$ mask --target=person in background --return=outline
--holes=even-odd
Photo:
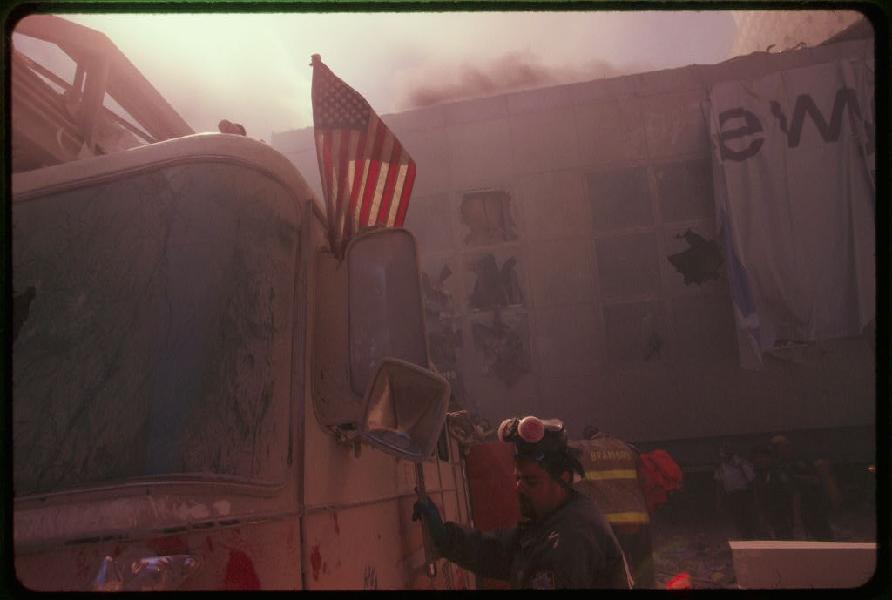
[[[442,556],[481,576],[510,581],[512,588],[552,589],[575,588],[593,589],[604,588],[631,589],[630,576],[620,547],[605,518],[590,499],[572,488],[574,475],[583,473],[575,450],[568,446],[563,423],[558,420],[543,420],[530,416],[504,420],[498,429],[499,440],[514,444],[516,485],[522,518],[517,526],[506,531],[484,532],[468,529],[452,522],[443,522],[435,504],[427,496],[420,496],[414,507],[413,519],[422,519],[436,548]]]
[[[773,459],[771,446],[765,444],[757,444],[752,447],[750,454],[751,462],[754,468],[755,478],[753,482],[754,503],[755,507],[756,535],[758,539],[771,539],[771,528],[768,518],[767,491],[767,478]]]
[[[716,491],[717,507],[723,507],[731,516],[739,539],[754,539],[756,530],[756,511],[753,484],[755,480],[755,472],[752,464],[735,453],[726,446],[722,446],[719,452],[720,462],[714,473],[714,478],[716,482]]]
[[[793,446],[785,436],[779,435],[772,438],[780,468],[788,477],[794,498],[794,506],[798,506],[802,525],[805,534],[808,539],[824,541],[832,541],[834,537],[829,521],[830,503],[827,491],[815,466],[794,454]]]
[[[782,460],[777,446],[784,440],[783,436],[775,436],[771,441],[771,452],[770,461],[765,472],[764,482],[766,514],[773,538],[779,540],[794,540],[794,497],[795,489],[788,465]]]

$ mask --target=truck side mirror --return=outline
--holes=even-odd
[[[358,425],[359,435],[362,440],[389,454],[416,462],[430,458],[435,448],[446,419],[450,390],[449,382],[438,374],[409,362],[388,357],[382,360],[371,381],[365,396],[363,417]]]
[[[397,228],[381,228],[362,232],[350,241],[342,262],[326,251],[317,252],[316,259],[315,324],[312,381],[315,414],[319,424],[330,431],[351,437],[357,433],[366,408],[364,396],[383,358],[394,358],[426,370],[430,365],[426,337],[415,239],[409,231]]]

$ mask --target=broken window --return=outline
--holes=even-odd
[[[431,323],[427,326],[427,336],[430,354],[430,359],[440,373],[449,379],[454,377],[457,366],[457,349],[462,347],[462,329],[454,322],[444,320]]]
[[[449,381],[453,396],[450,403],[450,411],[455,404],[463,406],[465,395],[463,385],[458,367],[458,349],[462,347],[463,339],[460,322],[453,319],[456,312],[455,300],[450,289],[457,277],[446,260],[429,260],[427,265],[421,273],[421,286],[425,311],[425,324],[430,361],[438,372]]]
[[[464,243],[469,246],[490,245],[516,240],[518,236],[513,218],[511,214],[511,199],[509,194],[503,191],[480,191],[464,193],[460,210],[461,214],[461,223],[470,230],[464,238]]]
[[[420,275],[422,293],[425,311],[425,316],[428,320],[433,319],[438,319],[455,314],[455,304],[450,285],[455,278],[452,269],[444,260],[423,270]]]
[[[495,377],[511,388],[523,374],[530,372],[531,366],[527,315],[523,313],[509,314],[496,310],[491,318],[477,319],[471,325],[474,347],[482,358],[481,364],[483,374]]]
[[[723,260],[721,248],[715,240],[709,240],[689,229],[683,234],[675,235],[679,239],[683,239],[689,247],[681,252],[669,255],[667,259],[679,273],[683,275],[685,285],[695,284],[700,285],[707,281],[719,279]]]
[[[464,393],[458,363],[458,351],[463,347],[463,339],[462,330],[459,322],[446,319],[428,319],[426,323],[428,348],[431,362],[439,373],[450,382],[455,399],[460,405],[464,399]]]
[[[489,253],[474,257],[469,261],[468,270],[474,274],[474,282],[468,305],[473,309],[484,310],[502,307],[523,305],[524,299],[518,276],[518,259],[514,256],[510,256],[499,265],[495,256]]]

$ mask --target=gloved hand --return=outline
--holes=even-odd
[[[425,496],[420,496],[413,506],[413,511],[412,520],[415,521],[421,519],[423,523],[428,529],[431,539],[438,549],[444,547],[448,534],[437,507],[429,497]]]

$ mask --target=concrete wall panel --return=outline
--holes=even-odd
[[[584,373],[555,377],[543,375],[541,379],[541,401],[535,414],[548,418],[558,418],[564,421],[571,440],[580,438],[585,425],[604,426],[609,423],[614,413],[614,401],[608,393],[605,380],[600,373],[590,371]]]
[[[662,302],[649,301],[607,305],[603,307],[607,359],[614,368],[621,369],[625,366],[646,363],[656,363],[670,356],[672,346],[666,310]]]
[[[533,305],[536,309],[585,303],[592,303],[595,299],[593,280],[594,261],[591,241],[586,239],[565,239],[532,244],[528,247],[529,271],[533,295]]]
[[[444,130],[413,131],[398,136],[406,149],[416,162],[416,178],[413,189],[413,201],[418,196],[442,192],[449,190],[451,168],[450,149],[447,138],[444,134]]]
[[[654,179],[663,222],[684,221],[694,219],[713,219],[715,213],[713,197],[712,165],[709,156],[698,159],[671,162],[654,165]]]
[[[609,100],[614,101],[636,95],[639,91],[641,83],[639,74],[621,77],[598,79],[573,85],[569,91],[572,102],[577,105],[587,105],[593,102]]]
[[[644,160],[646,156],[646,138],[640,100],[630,95],[615,99],[608,99],[575,106],[573,112],[579,147],[579,163],[584,166],[603,166]]]
[[[472,99],[443,105],[443,110],[445,114],[446,127],[450,128],[455,126],[484,121],[503,119],[508,117],[508,108],[507,99],[505,95],[492,97]]]
[[[775,368],[791,373],[793,383],[791,395],[779,408],[781,422],[795,422],[800,428],[821,427],[830,422],[840,426],[855,425],[873,422],[876,402],[875,351],[871,344],[865,344],[863,340],[846,339],[819,342],[805,349],[791,352],[781,362],[769,357],[767,361],[780,362]]]
[[[674,327],[675,356],[679,359],[699,360],[707,362],[718,359],[735,359],[737,354],[736,331],[730,296],[726,294],[704,294],[678,297],[672,300],[671,309]]]
[[[720,434],[725,432],[754,431],[777,431],[778,419],[777,406],[787,395],[791,385],[789,380],[773,381],[761,374],[740,371],[735,355],[732,359],[712,360],[706,363],[701,359],[676,359],[673,366],[674,395],[671,400],[677,411],[671,430],[674,438]]]
[[[647,232],[597,239],[595,243],[600,290],[605,300],[612,298],[659,293],[661,287],[658,249],[656,233]]]
[[[523,173],[536,173],[577,166],[579,157],[576,127],[572,119],[568,119],[564,111],[548,110],[549,111],[529,112],[511,116],[510,121],[511,126],[510,137],[515,171]]]
[[[511,179],[513,172],[511,132],[508,119],[489,120],[450,126],[446,132],[450,149],[451,185],[453,189],[471,189],[481,187],[504,187],[506,181]]]
[[[447,192],[433,195],[425,196],[414,194],[406,214],[405,228],[411,231],[416,237],[419,255],[437,254],[454,251],[453,213],[454,209],[450,201],[450,196]]]
[[[648,150],[650,158],[654,159],[692,155],[709,156],[707,125],[700,103],[706,99],[706,93],[699,91],[688,92],[660,94],[643,98],[643,116],[646,129]]]
[[[594,232],[606,232],[632,227],[646,227],[654,224],[654,220],[647,167],[637,166],[589,173],[586,179],[586,191],[591,200],[592,224]]]
[[[701,81],[697,74],[697,66],[687,66],[678,68],[646,72],[639,75],[637,92],[640,96],[661,95],[669,93],[677,93],[683,91],[692,91],[705,95],[705,90]]]
[[[554,377],[576,377],[585,376],[594,372],[597,364],[603,362],[604,339],[599,316],[595,314],[592,305],[579,305],[553,309],[544,309],[536,311],[536,347],[537,361],[543,378]]]
[[[516,184],[517,196],[516,201],[520,203],[521,226],[522,238],[528,240],[550,240],[567,237],[586,236],[591,235],[591,203],[585,196],[584,180],[577,171],[553,171],[545,173],[519,176]]]
[[[607,382],[603,422],[594,424],[603,430],[623,439],[631,440],[650,439],[664,439],[684,436],[679,434],[679,422],[688,417],[677,404],[674,389],[674,379],[670,370],[665,364],[654,362],[625,369],[614,368],[605,370],[604,375]]]
[[[446,124],[446,112],[441,104],[398,113],[393,113],[381,116],[382,119],[396,136],[402,140],[404,135],[413,133],[434,131],[443,129]]]
[[[559,85],[514,93],[506,95],[508,112],[512,115],[520,115],[532,112],[546,111],[551,112],[562,112],[573,104],[572,85]]]

